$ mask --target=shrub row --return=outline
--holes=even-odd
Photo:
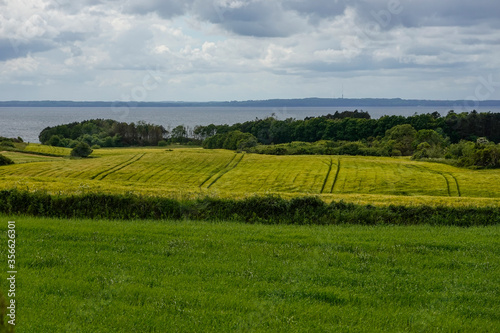
[[[63,195],[52,195],[42,192],[31,192],[15,190],[2,190],[0,194],[0,213],[63,218],[123,219],[175,219],[244,221],[250,223],[279,224],[362,224],[366,225],[387,224],[396,224],[400,225],[421,224],[466,226],[493,225],[500,223],[500,208],[460,208],[456,207],[400,206],[377,207],[357,205],[341,201],[327,204],[317,197],[304,197],[287,200],[276,196],[253,197],[240,200],[205,197],[200,199],[183,201],[158,197],[146,197],[134,195],[116,195],[91,193],[67,196]]]

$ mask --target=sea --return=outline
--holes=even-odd
[[[20,137],[26,142],[39,143],[38,136],[41,131],[47,127],[92,119],[111,119],[126,123],[142,121],[164,126],[167,130],[172,129],[179,125],[183,125],[192,130],[196,125],[222,124],[233,124],[272,116],[280,120],[291,118],[302,119],[308,117],[325,115],[345,111],[347,108],[322,107],[201,107],[112,107],[0,107],[0,136],[16,138]],[[369,112],[372,118],[376,119],[386,115],[395,115],[410,116],[416,114],[432,113],[436,111],[445,116],[451,108],[439,107],[364,107],[357,109]],[[477,109],[478,112],[500,112],[500,107],[488,107],[484,109]],[[472,111],[455,108],[455,112]],[[349,108],[350,112],[356,108]]]

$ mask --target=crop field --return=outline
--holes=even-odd
[[[279,194],[285,197],[317,195],[326,201],[339,200],[363,204],[369,203],[377,205],[392,204],[464,205],[475,206],[500,206],[500,170],[475,170],[463,169],[443,164],[411,161],[406,158],[339,156],[274,156],[236,153],[231,151],[194,149],[128,148],[124,149],[99,149],[94,151],[92,159],[75,159],[10,152],[4,153],[18,164],[0,167],[0,185],[2,189],[15,188],[33,190],[45,190],[51,193],[78,193],[88,191],[95,191],[111,193],[133,193],[149,195],[192,197],[197,196],[242,197],[259,194]],[[30,144],[27,151],[57,155],[69,154],[69,149]]]
[[[63,156],[67,156],[71,153],[71,149],[68,148],[49,146],[37,144],[29,144],[23,149],[27,152],[32,152],[46,154]]]
[[[265,225],[242,217],[229,208],[227,217],[211,219],[204,215],[194,223],[189,216],[176,220],[148,220],[156,204],[144,210],[149,214],[141,220],[105,220],[57,219],[0,215],[1,221],[16,221],[16,329],[23,332],[388,332],[494,332],[500,326],[500,225],[460,227],[438,225],[400,226],[383,223],[376,226],[344,225]],[[130,148],[98,149],[87,159],[68,158],[70,150],[30,144],[23,152],[1,152],[16,163],[0,167],[0,188],[33,192],[33,198],[48,194],[88,194],[99,193],[122,194],[126,193],[187,199],[211,197],[224,198],[243,198],[258,195],[276,194],[288,198],[314,195],[328,202],[341,200],[358,204],[387,205],[424,205],[421,209],[429,212],[428,206],[472,207],[473,214],[482,211],[478,207],[500,207],[500,170],[474,170],[457,168],[444,164],[412,161],[406,158],[338,156],[273,156],[191,148]],[[15,214],[29,214],[25,198]],[[38,211],[49,212],[41,199],[33,205]],[[73,199],[77,207],[87,201],[83,195]],[[90,206],[100,213],[106,207],[99,202]],[[5,297],[8,281],[3,279],[0,288]],[[198,206],[184,206],[186,211],[199,212]],[[7,257],[7,245],[0,248],[0,256]],[[7,233],[2,232],[0,241],[6,244]],[[358,209],[373,214],[374,207]],[[125,201],[127,207],[136,207],[132,201]],[[83,208],[85,218],[89,217],[89,209]]]
[[[228,222],[65,220],[0,215],[1,221],[16,221],[17,313],[16,329],[20,332],[236,332],[262,331],[283,332],[495,332],[500,324],[500,242],[499,226],[467,228],[431,226],[301,226],[253,225]],[[7,246],[1,246],[0,256],[7,258]],[[7,280],[2,278],[2,291],[7,290]],[[6,233],[2,233],[1,242],[7,244]]]

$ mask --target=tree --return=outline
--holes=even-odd
[[[174,142],[182,143],[186,140],[187,136],[187,130],[185,126],[183,125],[179,125],[172,130],[171,135]]]
[[[71,156],[76,157],[82,157],[84,158],[89,156],[93,151],[87,143],[81,142],[75,146],[71,152]]]
[[[421,130],[417,132],[416,137],[414,144],[417,148],[416,147],[416,152],[413,156],[413,159],[430,158],[440,158],[444,156],[444,148],[447,144],[447,141],[437,132],[433,130]]]
[[[219,149],[238,150],[242,151],[256,146],[258,142],[256,137],[249,133],[243,133],[240,131],[234,131],[226,133],[217,134],[204,140],[203,145],[204,149]]]
[[[385,139],[389,141],[394,141],[393,149],[400,151],[402,156],[408,156],[412,155],[414,150],[413,145],[416,138],[417,132],[412,126],[407,124],[395,126],[386,132]]]

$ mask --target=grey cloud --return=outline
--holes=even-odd
[[[296,12],[300,15],[304,15],[308,17],[310,23],[315,24],[319,23],[323,19],[328,18],[332,18],[337,16],[343,14],[347,6],[348,1],[319,0],[315,1],[297,0],[293,0],[291,1],[287,1],[283,3],[283,7],[288,10],[292,10]]]
[[[200,0],[172,0],[168,1],[150,0],[144,0],[140,1],[135,0],[128,2],[125,6],[126,13],[132,13],[143,15],[150,13],[156,13],[162,17],[168,19],[186,14],[191,14],[204,21],[207,21],[219,25],[224,29],[238,35],[261,37],[286,37],[294,34],[304,25],[300,22],[297,22],[297,13],[290,10],[284,10],[280,2],[272,1],[264,1],[260,0],[256,1],[248,0],[239,2],[237,6],[226,3],[221,3],[214,0],[210,1]]]
[[[74,45],[72,45],[70,49],[72,56],[75,57],[81,56],[83,53],[82,49]]]
[[[251,2],[244,6],[239,8],[221,10],[216,17],[209,17],[214,23],[218,23],[226,29],[240,35],[260,37],[286,37],[291,35],[297,31],[297,25],[293,24],[299,22],[290,22],[280,6],[274,2]]]
[[[412,27],[431,26],[468,26],[480,23],[500,27],[500,2],[489,0],[439,0],[422,0],[418,1],[406,0],[317,0],[313,1],[305,0],[285,0],[279,1],[257,0],[245,0],[224,2],[217,0],[129,0],[124,2],[117,0],[85,0],[77,3],[66,0],[54,0],[54,7],[59,7],[67,11],[75,12],[86,6],[99,5],[106,7],[114,7],[127,13],[142,15],[155,12],[162,17],[168,19],[188,14],[194,15],[203,20],[216,24],[229,31],[239,35],[262,37],[287,37],[303,30],[303,25],[297,21],[299,17],[310,24],[315,25],[326,19],[331,19],[343,13],[347,7],[353,8],[361,20],[357,23],[362,26],[378,25],[381,30],[388,30],[398,26]]]
[[[400,25],[407,27],[436,26],[468,26],[480,23],[498,24],[498,18],[500,15],[500,5],[498,2],[489,0],[478,0],[474,1],[466,0],[442,0],[438,1],[430,0],[411,1],[405,0],[379,0],[368,3],[356,1],[353,4],[359,16],[365,21],[375,21],[383,28],[388,29],[395,26]]]
[[[55,42],[62,43],[80,41],[82,41],[86,39],[87,34],[83,33],[73,32],[68,31],[65,31],[61,32],[53,39]]]
[[[82,0],[78,1],[64,0],[53,0],[48,4],[47,9],[60,10],[69,14],[76,14],[80,12],[83,8],[107,3],[107,1],[95,0]]]
[[[185,14],[189,9],[192,6],[193,0],[171,0],[167,1],[149,0],[133,0],[128,2],[125,6],[127,12],[131,13],[144,14],[155,12],[164,18],[173,18],[173,17]]]
[[[66,32],[61,32],[58,36],[51,40],[45,39],[34,39],[30,40],[10,39],[4,38],[0,40],[0,61],[3,61],[16,58],[22,58],[29,54],[49,51],[76,41],[81,41],[85,39],[85,35],[80,33]]]
[[[23,57],[31,53],[44,52],[52,49],[57,46],[53,43],[45,41],[30,41],[29,43],[24,41],[13,39],[7,39],[3,38],[5,39],[0,39],[0,61],[3,61],[16,58]]]
[[[487,45],[496,46],[500,45],[500,38],[490,39],[470,38],[462,38],[459,42],[460,44],[467,45]]]

